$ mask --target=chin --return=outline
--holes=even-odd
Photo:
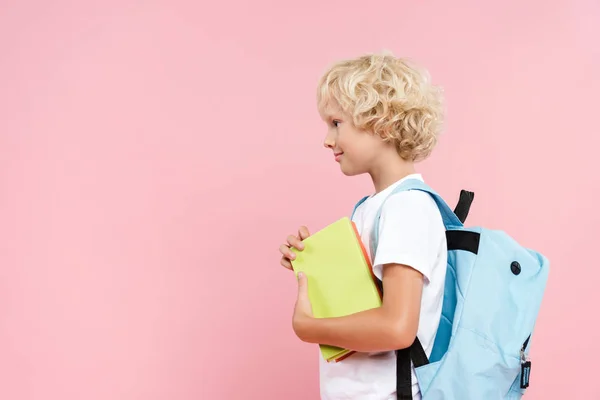
[[[341,167],[341,172],[346,176],[354,176],[361,175],[363,172],[360,171],[355,169]]]

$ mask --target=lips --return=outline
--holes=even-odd
[[[343,152],[338,152],[340,153],[334,153],[335,161],[338,162],[339,162],[341,157],[343,154]]]

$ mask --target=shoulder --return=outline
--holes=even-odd
[[[432,196],[425,192],[417,190],[411,190],[396,193],[387,198],[383,204],[381,210],[378,233],[384,241],[386,237],[397,242],[401,241],[409,245],[426,240],[434,246],[445,236],[445,229],[442,216],[436,203]]]
[[[435,201],[428,193],[418,190],[409,190],[393,194],[387,199],[382,206],[381,215],[382,219],[399,218],[407,222],[412,220],[419,221],[427,220],[436,221],[442,221],[441,214]]]
[[[382,273],[382,265],[393,263],[409,266],[423,274],[429,282],[433,277],[438,256],[444,252],[445,238],[445,229],[441,214],[434,199],[428,193],[417,190],[411,190],[393,194],[387,198],[382,207],[379,223],[377,249],[374,264],[377,272]]]

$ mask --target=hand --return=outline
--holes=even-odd
[[[291,260],[295,259],[295,255],[290,249],[290,247],[294,248],[300,251],[304,250],[304,245],[302,241],[310,236],[308,229],[304,226],[299,228],[297,236],[291,235],[287,237],[287,243],[280,246],[279,250],[282,255],[280,262],[281,265],[286,268],[291,270],[292,268]]]
[[[299,271],[298,276],[298,293],[293,315],[292,322],[294,331],[299,338],[304,341],[307,341],[307,336],[310,330],[310,325],[314,318],[311,304],[309,299],[307,278],[305,274]]]

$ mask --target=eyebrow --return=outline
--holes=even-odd
[[[322,119],[322,120],[326,121],[331,120],[334,118],[331,114],[325,113],[320,113],[320,115]]]
[[[340,115],[327,113],[328,114],[324,114],[325,119],[329,119],[332,120],[337,119],[341,119],[341,117]]]
[[[325,121],[342,120],[344,116],[341,112],[337,111],[332,113],[331,111],[333,111],[331,109],[327,109],[320,113],[323,120]]]

